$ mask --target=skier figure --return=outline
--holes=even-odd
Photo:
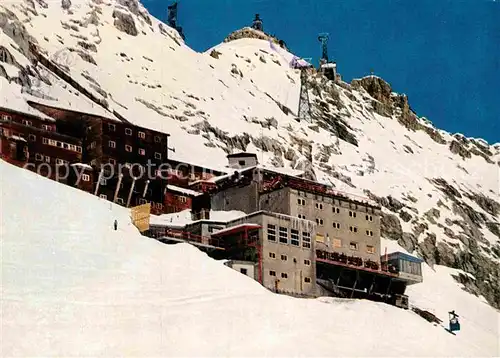
[[[116,232],[118,224],[118,223],[116,219],[114,221],[114,229]]]

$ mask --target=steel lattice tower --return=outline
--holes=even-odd
[[[301,72],[301,85],[299,103],[299,107],[298,116],[299,120],[305,120],[309,122],[312,122],[311,110],[310,106],[308,90],[309,89],[307,75],[307,69],[302,67]]]

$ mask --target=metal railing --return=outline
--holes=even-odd
[[[156,228],[147,233],[146,236],[160,240],[160,239],[164,238],[168,239],[169,238],[175,239],[187,242],[192,244],[199,245],[211,246],[219,249],[223,249],[221,239],[213,238],[209,236],[198,235],[187,231],[176,229],[167,228],[163,229],[158,229]]]

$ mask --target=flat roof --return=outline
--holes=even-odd
[[[315,186],[323,188],[325,191],[320,191],[307,188],[295,189],[297,190],[308,191],[316,194],[320,193],[325,196],[333,197],[360,204],[372,207],[377,209],[381,209],[381,206],[369,198],[336,190],[333,186],[304,178],[299,176],[282,171],[278,168],[268,168],[261,165],[257,165],[239,170],[236,170],[232,173],[212,178],[208,180],[215,183],[231,178],[235,172],[242,174],[255,170],[259,170],[263,173],[270,173],[283,176],[284,177],[296,181],[299,185],[301,184]],[[286,187],[292,188],[293,183],[289,183]]]
[[[44,121],[55,123],[55,119],[36,109],[28,106],[33,112],[29,113],[26,111],[19,110],[2,106],[0,106],[0,111],[5,112],[12,114],[20,115],[39,120]]]
[[[191,189],[184,188],[169,184],[167,186],[167,190],[170,191],[183,194],[183,195],[195,197],[198,196],[203,195],[203,193],[198,192]]]
[[[159,241],[171,241],[179,243],[187,243],[195,246],[214,249],[220,250],[224,250],[224,248],[215,246],[214,245],[204,244],[199,242],[186,240],[184,239],[175,238],[167,236],[166,236],[156,239]]]
[[[231,158],[246,157],[252,157],[257,158],[257,154],[253,153],[241,152],[240,153],[236,153],[227,155],[227,158]]]
[[[421,263],[425,261],[424,260],[420,258],[411,255],[398,251],[399,252],[394,252],[387,254],[388,261],[389,260],[394,259],[399,259],[417,263]],[[381,258],[382,261],[385,261],[385,255],[382,255]]]
[[[247,223],[244,223],[237,225],[224,229],[217,231],[210,236],[214,237],[232,234],[235,233],[240,232],[246,229],[260,229],[261,227],[260,225],[256,224]]]
[[[203,166],[200,164],[196,164],[191,162],[179,160],[172,156],[169,156],[167,160],[165,160],[169,163],[174,163],[178,165],[184,165],[196,168],[196,169],[200,169],[205,170],[211,173],[215,173],[219,175],[223,175],[227,173],[224,171]],[[206,179],[207,182],[211,179]],[[171,169],[175,169],[177,168],[173,168]]]
[[[201,220],[197,220],[190,223],[188,223],[184,226],[187,227],[202,224],[209,224],[222,225],[226,225],[227,222],[225,221],[216,220],[204,219],[199,219]]]
[[[315,225],[317,224],[313,221],[306,219],[299,218],[291,215],[288,215],[264,210],[260,210],[260,211],[253,212],[241,217],[227,222],[228,225],[233,222],[241,221],[243,219],[250,218],[259,215],[265,215],[275,217],[281,219],[294,220],[298,220],[306,222],[309,222]]]
[[[28,105],[32,106],[36,105],[44,107],[48,109],[57,110],[68,112],[80,115],[84,115],[88,116],[95,117],[102,119],[113,120],[111,121],[121,122],[121,120],[117,118],[113,118],[113,116],[116,117],[113,113],[106,109],[102,107],[97,107],[103,110],[104,113],[97,113],[97,111],[93,113],[88,111],[84,113],[83,108],[68,108],[60,104],[56,105],[53,103],[47,103],[42,99],[38,99],[34,100],[30,99],[27,101]]]

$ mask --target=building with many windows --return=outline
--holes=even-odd
[[[315,222],[317,226],[317,230],[313,239],[318,250],[351,256],[361,259],[361,263],[366,262],[370,267],[379,269],[380,265],[380,221],[381,207],[366,198],[359,198],[336,191],[332,187],[305,179],[257,167],[252,167],[213,180],[217,185],[217,190],[212,194],[211,205],[212,210],[238,210],[249,213],[261,210],[279,213]]]
[[[0,108],[0,154],[3,159],[11,163],[33,171],[50,178],[68,184],[69,163],[82,162],[83,151],[81,139],[63,134],[57,131],[55,120],[39,112],[38,116]]]
[[[254,276],[265,287],[275,292],[301,296],[316,296],[315,245],[313,238],[316,233],[316,224],[311,221],[281,214],[264,211],[259,211],[227,223],[227,228],[213,233],[211,237],[217,239],[224,251],[217,251],[217,254],[240,263],[245,262],[255,263],[257,270]]]

